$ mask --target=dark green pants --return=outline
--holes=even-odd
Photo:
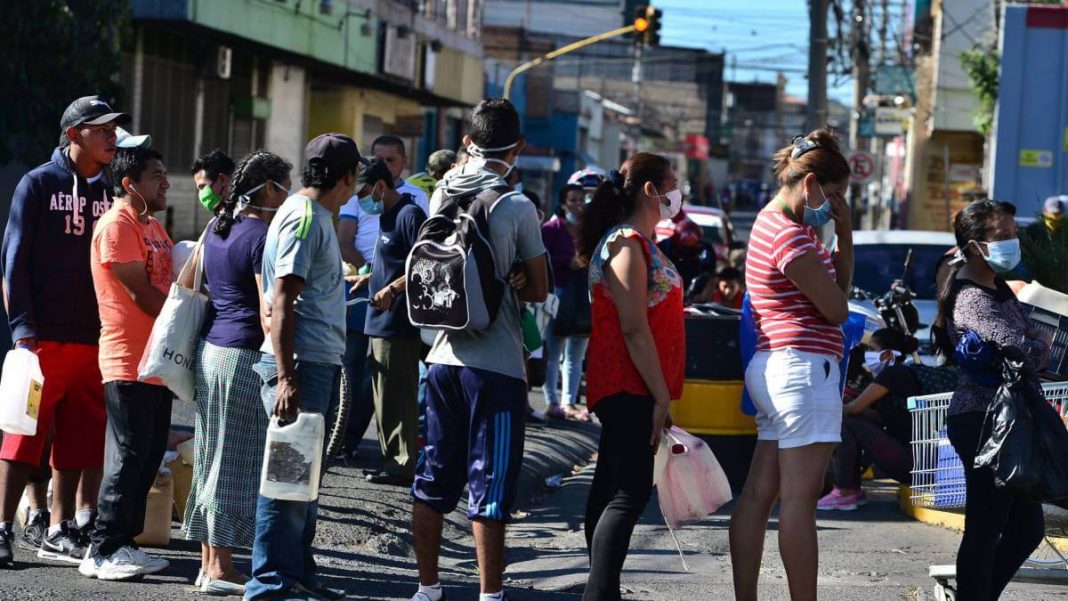
[[[414,475],[415,465],[418,458],[418,408],[417,403],[421,342],[420,338],[383,338],[371,337],[371,378],[378,437],[383,458],[383,469],[391,475],[411,479]]]

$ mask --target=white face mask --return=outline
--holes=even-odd
[[[510,163],[504,160],[495,158],[487,158],[483,155],[487,153],[492,153],[501,152],[512,149],[518,145],[518,141],[506,146],[494,148],[481,148],[472,142],[467,148],[470,155],[479,159],[484,163],[496,163],[504,166],[508,169],[502,176],[506,181],[515,168],[515,163]],[[521,189],[517,190],[521,192]]]
[[[864,353],[865,368],[874,375],[878,375],[890,362],[890,360],[883,360],[882,355],[887,351],[868,351]],[[893,358],[900,357],[900,353],[892,350]]]
[[[667,199],[666,203],[661,200],[659,207],[661,219],[672,219],[678,214],[681,209],[682,203],[682,191],[677,188],[662,195],[654,196],[658,199]]]

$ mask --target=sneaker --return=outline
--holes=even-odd
[[[30,511],[27,507],[27,516],[25,525],[22,530],[19,540],[19,546],[24,549],[30,551],[37,551],[41,546],[45,538],[50,522],[50,512],[46,511],[38,513],[36,517],[30,520]]]
[[[87,562],[83,561],[79,568],[80,573],[106,581],[118,581],[138,579],[146,575],[145,567],[136,557],[134,549],[128,546],[124,546],[109,556],[95,558],[95,573],[90,574],[86,572],[94,572],[91,567],[86,569]],[[92,556],[87,555],[87,560]]]
[[[859,491],[846,494],[836,487],[831,492],[819,500],[817,507],[820,510],[825,510],[852,511],[865,502],[862,492]]]
[[[413,597],[410,601],[434,601],[427,593],[419,591]],[[443,587],[441,590],[441,595],[437,601],[448,601],[447,595]]]
[[[13,568],[15,563],[14,560],[14,554],[12,544],[15,537],[13,530],[0,526],[0,568]]]
[[[157,557],[151,556],[146,553],[141,549],[136,547],[131,547],[131,553],[137,563],[142,566],[146,575],[155,574],[164,570],[170,565],[169,560]]]
[[[97,578],[104,559],[96,554],[91,547],[87,548],[84,557],[78,568],[80,574],[88,578]]]
[[[85,557],[87,548],[81,544],[81,536],[74,522],[69,520],[61,523],[59,531],[52,534],[47,534],[37,554],[38,558],[72,563],[80,565]]]

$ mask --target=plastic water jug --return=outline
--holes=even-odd
[[[32,436],[36,434],[38,417],[44,381],[37,355],[28,349],[18,348],[8,352],[3,363],[3,373],[0,379],[0,429],[7,433]]]
[[[260,492],[264,497],[281,500],[309,502],[317,500],[318,495],[323,452],[325,421],[322,414],[301,412],[295,421],[283,425],[277,417],[272,417],[268,428],[261,475]]]

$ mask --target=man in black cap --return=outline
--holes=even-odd
[[[371,354],[370,369],[378,437],[383,460],[380,470],[366,477],[372,483],[408,486],[412,485],[418,453],[419,418],[417,400],[419,380],[419,363],[422,344],[419,331],[409,320],[405,295],[407,258],[427,217],[410,194],[403,193],[394,187],[394,179],[385,161],[376,158],[360,177],[362,188],[359,201],[362,211],[379,217],[378,235],[368,282],[371,299],[365,321],[364,332],[370,339]]]
[[[303,187],[283,203],[268,230],[262,262],[263,297],[271,309],[270,335],[262,347],[263,357],[254,369],[264,378],[263,399],[266,412],[284,422],[293,422],[302,411],[329,415],[337,402],[342,358],[345,352],[346,320],[345,292],[339,248],[332,217],[355,191],[359,166],[365,163],[352,139],[339,133],[322,134],[308,143],[302,181]],[[245,599],[341,599],[345,594],[322,587],[317,578],[312,550],[317,516],[317,502],[286,501],[259,496],[252,561],[253,573],[245,588]]]
[[[100,323],[90,266],[90,242],[95,223],[112,205],[112,186],[104,170],[116,154],[116,125],[129,123],[131,117],[115,110],[99,96],[86,96],[73,101],[61,116],[59,144],[49,161],[24,175],[15,192],[0,254],[3,272],[4,301],[15,346],[37,353],[47,384],[38,402],[36,435],[5,434],[0,452],[0,568],[14,565],[12,547],[15,510],[32,468],[41,463],[48,436],[52,434],[53,501],[48,532],[29,542],[41,557],[78,564],[85,553],[83,532],[88,533],[97,498],[104,457],[105,414],[103,385],[98,362]],[[47,513],[39,509],[27,525],[26,531],[43,532]],[[76,498],[80,477],[83,483],[76,513]]]

